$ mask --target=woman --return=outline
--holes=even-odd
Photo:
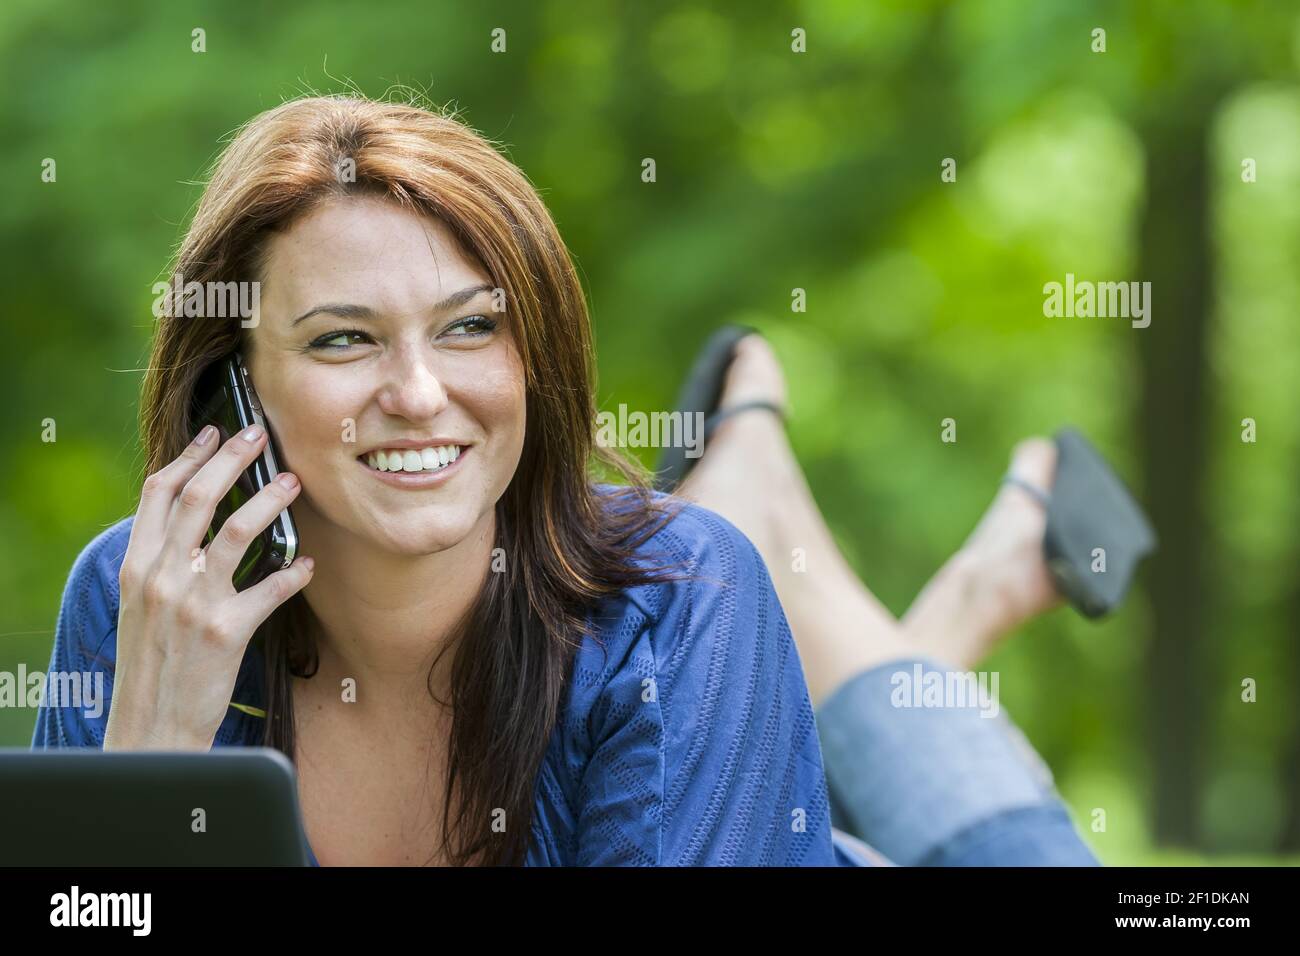
[[[594,446],[591,350],[585,301],[567,252],[542,202],[516,167],[459,122],[411,106],[348,98],[305,98],[255,117],[220,157],[174,264],[185,283],[259,282],[261,310],[252,323],[213,318],[163,318],[156,331],[140,412],[148,472],[137,513],[96,538],[74,565],[58,623],[51,671],[109,667],[111,706],[101,721],[70,708],[42,708],[33,745],[184,749],[265,743],[295,760],[306,833],[316,861],[329,864],[835,864],[828,793],[807,685],[781,608],[759,552],[734,526],[706,509],[652,494],[621,458]],[[269,438],[253,429],[218,446],[207,431],[194,435],[189,409],[202,370],[237,349],[246,357],[285,473],[227,520],[209,547],[200,550],[216,504]],[[291,504],[306,555],[248,590],[236,593],[230,576],[251,539]],[[622,490],[589,481],[593,460],[623,476]]]

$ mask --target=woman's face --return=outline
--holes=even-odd
[[[382,199],[348,197],[320,205],[269,241],[258,324],[249,330],[248,369],[281,452],[280,467],[299,476],[304,490],[292,508],[310,548],[314,529],[340,528],[395,554],[423,555],[451,548],[489,521],[521,458],[525,426],[524,371],[504,312],[495,312],[490,278],[441,221],[416,215]]]

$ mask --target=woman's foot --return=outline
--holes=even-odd
[[[996,497],[964,545],[927,584],[902,619],[903,627],[919,649],[967,669],[975,665],[1006,635],[1032,617],[1062,602],[1048,571],[1042,549],[1047,516],[1044,504],[1023,487],[1008,482],[1001,485]],[[1049,494],[1054,481],[1057,452],[1053,442],[1038,437],[1021,442],[1013,451],[1009,475]]]

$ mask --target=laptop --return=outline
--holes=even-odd
[[[279,750],[261,747],[242,747],[200,752],[105,752],[92,748],[33,750],[0,747],[0,866],[120,867],[167,866],[310,866],[298,800],[294,767]]]

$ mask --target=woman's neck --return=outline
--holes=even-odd
[[[446,648],[455,627],[477,598],[489,570],[495,535],[495,514],[490,510],[478,527],[452,548],[433,554],[414,557],[383,551],[334,524],[307,520],[304,535],[316,564],[315,575],[303,594],[318,623],[317,644],[320,667],[313,678],[322,693],[343,694],[345,678],[355,679],[357,717],[382,723],[397,719],[408,722],[433,704],[428,687],[447,701],[449,671],[456,652]],[[430,685],[430,667],[438,660]]]

